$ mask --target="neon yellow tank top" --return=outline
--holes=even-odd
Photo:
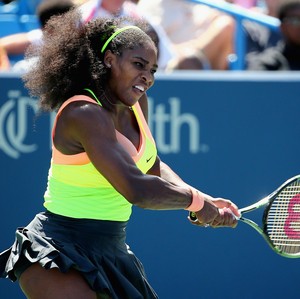
[[[49,171],[47,189],[44,196],[44,207],[51,212],[61,215],[74,218],[81,218],[116,221],[127,221],[130,217],[132,209],[132,205],[119,193],[112,186],[96,169],[91,162],[85,152],[74,155],[65,155],[58,151],[53,143],[51,165]],[[138,101],[132,108],[138,123],[140,131],[140,143],[138,149],[123,135],[116,130],[116,134],[118,141],[128,152],[140,170],[145,173],[152,167],[155,161],[157,153],[156,146],[141,109]],[[56,122],[62,111],[69,103],[76,101],[86,101],[94,103],[96,102],[83,94],[79,96],[75,96],[68,100],[62,105],[57,113],[52,132],[52,139],[55,133]]]

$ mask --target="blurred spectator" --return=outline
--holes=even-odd
[[[228,69],[228,56],[233,53],[235,22],[233,18],[207,6],[194,3],[184,0],[140,0],[137,5],[143,13],[155,24],[160,24],[167,34],[173,45],[176,56],[169,66],[172,69],[185,68],[192,69],[199,69],[200,66],[205,69],[210,68],[216,70],[224,70]]]
[[[162,8],[170,11],[167,15],[167,19],[170,23],[169,37],[164,30],[152,15],[148,13],[148,8],[143,9],[143,1],[107,0],[72,0],[76,3],[83,3],[80,7],[82,12],[84,21],[88,21],[94,18],[104,16],[131,16],[139,18],[143,16],[150,22],[159,40],[159,60],[158,62],[160,70],[171,69],[218,69],[223,70],[228,69],[227,56],[233,52],[234,21],[232,18],[206,6],[189,3],[185,0],[165,0],[161,2]],[[36,44],[41,41],[42,35],[41,30],[35,30],[28,33],[22,33],[9,36],[0,39],[1,43],[9,55],[15,55],[24,54],[27,47],[31,44]],[[151,0],[148,4],[154,5],[157,0]],[[134,2],[138,2],[138,7]],[[177,15],[172,15],[174,11]]]
[[[300,0],[283,0],[279,6],[277,14],[281,24],[280,28],[283,36],[283,39],[274,47],[267,49],[261,53],[254,53],[248,57],[248,70],[296,70],[300,70]]]
[[[74,6],[73,1],[71,0],[60,0],[62,1],[54,0],[44,0],[38,7],[36,13],[41,25],[41,29],[38,29],[27,32],[18,33],[3,37],[0,40],[0,44],[6,51],[8,55],[23,55],[30,44],[37,44],[41,41],[42,35],[42,29],[46,22],[52,15],[59,14],[66,12],[70,7],[70,5]]]
[[[2,46],[6,51],[8,55],[23,55],[29,45],[40,39],[42,35],[40,30],[36,29],[38,30],[33,30],[29,32],[24,32],[13,34],[0,38],[0,46]]]
[[[261,52],[270,47],[274,46],[282,39],[282,35],[280,30],[272,30],[266,26],[250,21],[244,21],[243,23],[245,31],[246,37],[246,53]],[[264,7],[260,7],[260,10],[256,10],[266,15],[277,18],[277,9],[280,2],[285,0],[265,0],[264,3],[265,3]],[[247,62],[247,57],[246,60]]]
[[[0,46],[0,71],[5,71],[10,69],[10,66],[9,59],[6,52],[4,48]]]
[[[87,22],[94,18],[100,17],[129,16],[139,18],[143,17],[139,13],[136,4],[130,1],[120,0],[90,0],[86,1],[82,0],[73,0],[74,5],[76,4],[80,4],[79,9],[81,10],[84,22]],[[15,55],[24,54],[27,48],[31,44],[38,44],[42,39],[42,30],[34,30],[27,33],[21,33],[8,36],[1,38],[0,43],[5,49],[9,55]],[[163,30],[158,26],[152,26],[152,35],[157,35],[159,40],[158,46],[159,48],[159,59],[158,63],[160,69],[165,69],[168,63],[173,56],[173,54],[167,37]],[[52,0],[43,0],[47,2]]]
[[[135,18],[143,18],[143,14],[139,11],[137,6],[134,2],[136,1],[114,0],[89,0],[84,3],[80,8],[83,16],[83,21],[87,22],[97,17],[128,16]],[[169,62],[174,56],[174,54],[172,51],[170,42],[167,36],[162,28],[158,24],[154,24],[150,20],[146,19],[150,24],[158,37],[159,41],[158,46],[159,53],[158,60],[158,65],[160,70],[164,70]]]
[[[75,6],[72,0],[44,0],[38,7],[36,12],[39,19],[41,25],[41,29],[34,30],[26,34],[17,34],[17,36],[24,37],[25,44],[28,46],[30,44],[38,44],[42,39],[42,31],[47,22],[52,16],[62,14],[68,11]],[[34,59],[26,60],[25,59],[17,62],[12,66],[12,70],[18,72],[25,72],[29,68],[32,63],[34,63]],[[23,40],[21,39],[15,41],[17,43]],[[14,38],[15,35],[7,38]]]
[[[71,9],[75,6],[73,1],[71,0],[44,0],[38,7],[36,13],[39,19],[41,25],[41,29],[43,29],[48,21],[52,16],[63,14],[65,13]]]

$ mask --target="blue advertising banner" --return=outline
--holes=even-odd
[[[158,74],[156,83],[149,93],[149,123],[157,144],[161,159],[171,166],[182,178],[199,189],[212,195],[231,199],[241,207],[248,205],[267,195],[290,177],[300,173],[300,74],[296,72],[290,73],[188,72],[180,72],[169,75]],[[253,229],[242,223],[235,229],[224,228],[218,229],[193,227],[187,220],[187,211],[152,211],[135,208],[128,229],[127,243],[144,264],[149,280],[161,299],[218,298],[242,299],[287,298],[298,298],[300,294],[298,279],[300,272],[300,259],[288,259],[277,255]],[[0,252],[12,244],[16,227],[25,225],[42,209],[43,198],[50,159],[50,135],[54,114],[42,114],[38,111],[37,100],[30,97],[18,75],[3,73],[0,77],[0,127],[1,227]],[[18,284],[2,279],[0,283],[0,299],[24,299]],[[258,211],[253,213],[254,221],[260,221],[262,214]]]

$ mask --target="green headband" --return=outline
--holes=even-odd
[[[103,53],[110,42],[119,34],[124,31],[128,29],[135,29],[142,30],[139,27],[135,26],[127,26],[120,28],[113,33],[107,40],[103,46],[101,50],[101,53]]]

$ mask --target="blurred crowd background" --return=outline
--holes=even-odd
[[[105,16],[116,17],[126,15],[143,18],[149,22],[151,33],[158,39],[159,49],[159,69],[163,72],[171,72],[175,70],[222,70],[248,70],[275,71],[300,70],[300,0],[194,0],[141,0],[137,1],[111,0],[2,0],[0,4],[0,70],[16,72],[25,72],[32,62],[24,59],[28,46],[42,44],[43,29],[49,18],[55,15],[63,13],[75,7],[81,11],[83,23],[98,17]]]

